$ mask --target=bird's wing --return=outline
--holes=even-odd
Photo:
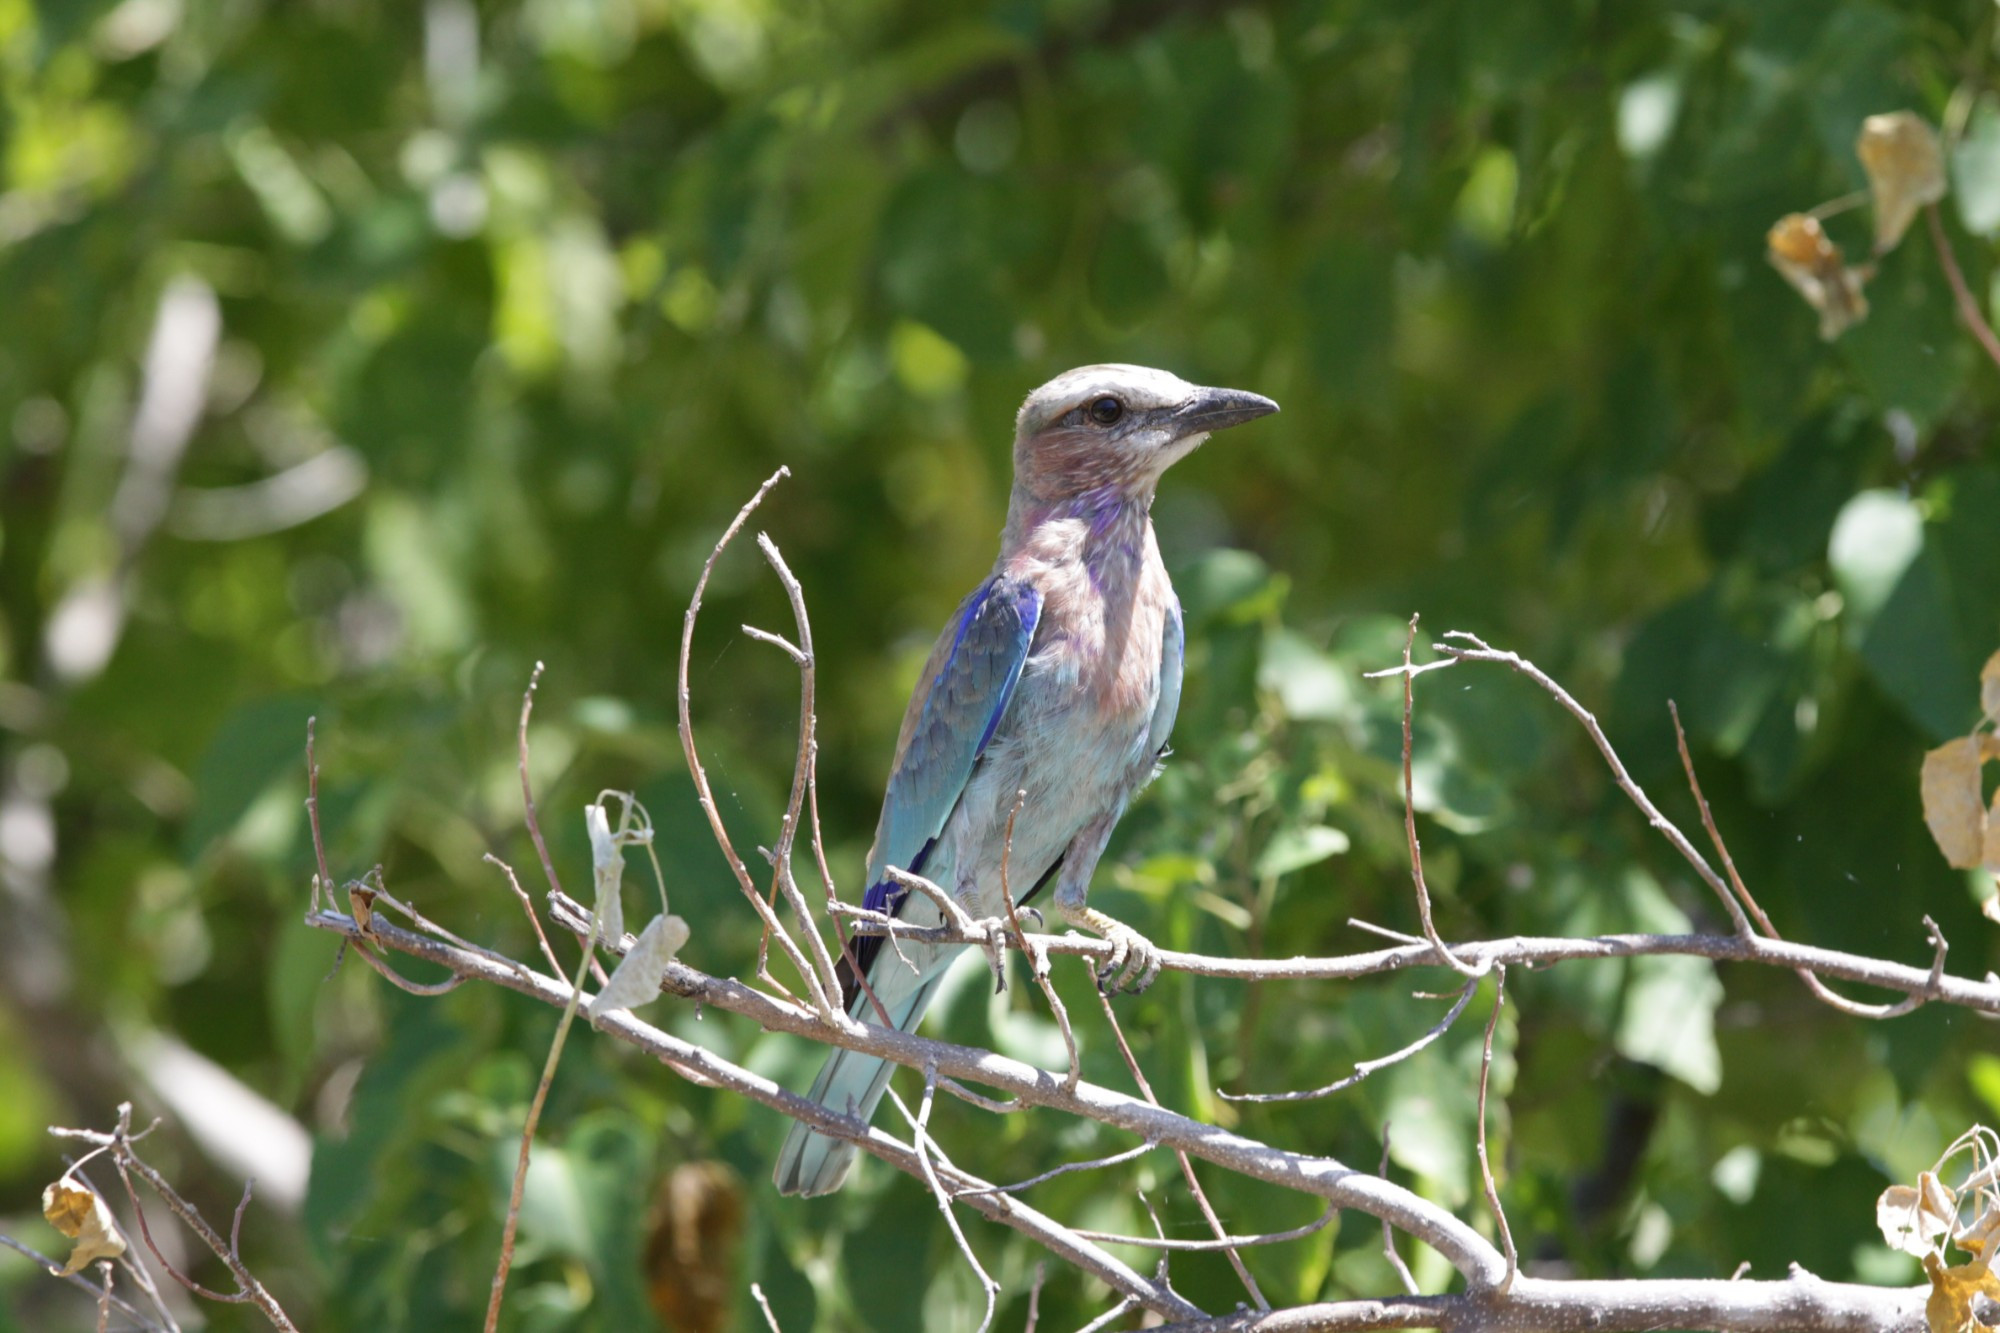
[[[932,652],[906,714],[868,868],[869,884],[863,905],[882,911],[892,896],[882,877],[889,865],[920,873],[930,848],[958,802],[977,761],[1005,715],[1029,652],[1042,606],[1042,594],[1032,585],[998,574],[981,585],[961,605]]]
[[[1149,752],[1158,757],[1163,755],[1177,716],[1183,684],[1185,635],[1182,614],[1178,598],[1169,592],[1162,638],[1162,656],[1159,680],[1159,697],[1151,720],[1147,743]]]

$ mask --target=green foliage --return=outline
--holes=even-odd
[[[1766,909],[1794,937],[1920,962],[1929,912],[1971,976],[1997,963],[1992,931],[1923,832],[1915,779],[1922,749],[1973,722],[1978,664],[2000,641],[1998,372],[1962,331],[1921,223],[1871,284],[1872,316],[1832,346],[1761,256],[1771,221],[1864,185],[1851,146],[1864,115],[1904,107],[1963,130],[1945,223],[1976,293],[1987,292],[2000,179],[1991,5],[1931,2],[1138,4],[470,1],[0,3],[0,724],[8,728],[0,934],[32,948],[0,966],[0,1229],[47,1246],[32,1201],[59,1168],[42,1123],[102,1123],[132,1081],[98,1030],[168,1028],[303,1119],[317,1144],[304,1213],[250,1212],[252,1264],[312,1328],[463,1328],[485,1303],[517,1132],[553,1016],[480,987],[428,1002],[397,994],[297,923],[308,875],[301,723],[318,714],[328,855],[343,878],[381,862],[391,890],[463,935],[527,958],[534,944],[487,850],[533,875],[514,775],[513,720],[533,661],[548,662],[533,738],[542,819],[573,890],[590,864],[579,807],[608,785],[646,800],[697,965],[746,975],[757,935],[694,804],[673,728],[671,667],[684,602],[715,534],[765,475],[794,470],[759,517],[800,573],[817,619],[824,810],[834,873],[853,888],[903,701],[936,626],[989,561],[1008,491],[1008,421],[1023,392],[1071,363],[1133,359],[1277,397],[1284,415],[1214,443],[1170,475],[1155,517],[1188,612],[1189,674],[1173,761],[1121,830],[1093,899],[1173,948],[1270,956],[1371,948],[1348,918],[1413,930],[1400,802],[1400,686],[1360,676],[1399,661],[1408,614],[1530,654],[1601,715],[1640,782],[1692,828],[1665,702],[1678,700],[1720,828]],[[1494,1146],[1523,1254],[1593,1274],[1757,1272],[1914,1279],[1872,1236],[1872,1198],[2000,1101],[1981,1025],[1928,1011],[1872,1029],[1818,1007],[1788,975],[1664,960],[1575,964],[1511,979],[1495,1069]],[[507,1327],[645,1328],[655,1189],[677,1163],[725,1162],[747,1199],[727,1286],[742,1328],[757,1279],[786,1330],[971,1326],[981,1302],[919,1185],[869,1168],[835,1198],[779,1203],[767,1182],[778,1117],[680,1082],[578,1029],[542,1123]],[[1717,905],[1617,793],[1580,731],[1521,679],[1463,667],[1419,680],[1414,788],[1440,926],[1449,937],[1717,927]],[[1331,1102],[1256,1107],[1214,1095],[1319,1085],[1423,1032],[1438,1012],[1401,982],[1254,986],[1172,977],[1119,1009],[1162,1100],[1275,1142],[1372,1164],[1389,1121],[1394,1172],[1479,1217],[1470,1150],[1482,996],[1432,1049]],[[796,742],[793,668],[732,626],[789,624],[785,600],[751,553],[720,566],[691,664],[696,726],[738,845],[772,841]],[[158,296],[185,273],[217,292],[224,327],[206,407],[159,525],[130,548],[114,514]],[[1001,1181],[1131,1145],[1094,1127],[943,1102],[935,1130],[967,1166]],[[1274,1300],[1388,1290],[1377,1228],[1355,1219],[1248,1260]],[[958,977],[931,1030],[1050,1062],[1054,1032],[1019,972],[1006,997]],[[125,595],[123,632],[103,673],[66,678],[50,665],[53,617],[71,590],[106,577]],[[662,1004],[654,1021],[802,1087],[816,1052]],[[1035,1205],[1085,1226],[1146,1229],[1137,1199],[1082,1173],[1036,1187]],[[81,1300],[0,1261],[0,1327],[89,1327]],[[1219,1213],[1239,1232],[1310,1221],[1306,1200],[1208,1174]],[[1079,967],[1057,969],[1093,1080],[1129,1082]],[[1008,1233],[967,1224],[1019,1327],[1035,1256]],[[1202,1226],[1171,1159],[1150,1155],[1134,1173],[1173,1235]],[[1103,1293],[1052,1264],[1042,1326],[1073,1328],[1104,1307]],[[1222,1258],[1176,1258],[1176,1289],[1217,1311],[1243,1296]],[[182,1147],[173,1173],[223,1215],[238,1184]],[[302,510],[249,486],[307,476]],[[36,817],[48,811],[54,862],[32,865]],[[1859,255],[1862,222],[1828,224]]]

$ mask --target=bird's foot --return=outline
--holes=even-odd
[[[1010,938],[1010,927],[1004,919],[995,917],[978,920],[972,925],[983,934],[979,946],[985,955],[994,980],[995,994],[1004,994],[1007,988],[1006,969],[1006,947]]]
[[[1112,945],[1112,954],[1103,966],[1095,971],[1100,993],[1112,995],[1122,992],[1139,994],[1151,986],[1161,970],[1162,962],[1158,948],[1132,927],[1093,909],[1085,908],[1063,914],[1074,923],[1096,933]]]

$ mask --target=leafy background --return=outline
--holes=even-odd
[[[1956,325],[1935,256],[1917,235],[1884,262],[1870,319],[1831,346],[1760,254],[1771,221],[1862,186],[1851,144],[1864,115],[1909,106],[1956,135],[1946,227],[1983,297],[2000,219],[2000,105],[1991,4],[1803,0],[1234,3],[455,0],[0,0],[0,723],[7,731],[0,813],[0,1230],[53,1250],[35,1198],[61,1165],[47,1123],[106,1123],[163,1038],[190,1046],[299,1120],[315,1145],[303,1202],[252,1208],[250,1259],[292,1310],[318,1329],[467,1327],[485,1299],[516,1135],[553,1016],[479,987],[427,1002],[396,993],[299,923],[311,857],[301,814],[303,720],[318,715],[331,855],[468,935],[521,956],[532,944],[487,850],[531,869],[512,778],[512,723],[532,662],[548,663],[534,739],[543,808],[567,875],[588,865],[578,808],[607,785],[648,801],[699,966],[746,972],[755,935],[694,810],[671,721],[674,638],[695,571],[726,518],[779,463],[794,471],[759,517],[799,570],[817,618],[826,814],[837,873],[859,866],[902,702],[936,626],[989,562],[1006,497],[1009,414],[1027,389],[1071,363],[1131,359],[1276,396],[1284,415],[1218,439],[1169,477],[1155,517],[1190,615],[1190,677],[1174,764],[1121,830],[1093,900],[1175,946],[1232,954],[1366,948],[1348,917],[1411,928],[1395,776],[1395,697],[1358,673],[1395,662],[1409,613],[1530,653],[1601,713],[1641,781],[1687,822],[1665,701],[1679,701],[1720,823],[1767,910],[1794,937],[1918,962],[1927,911],[1973,976],[2000,954],[1975,909],[1988,884],[1945,869],[1921,825],[1919,753],[1975,720],[1976,665],[2000,640],[1996,374]],[[1784,974],[1657,959],[1518,976],[1502,1026],[1495,1132],[1515,1233],[1542,1272],[1775,1276],[1793,1259],[1832,1279],[1916,1280],[1872,1235],[1871,1199],[2000,1103],[1991,1029],[1939,1008],[1873,1027],[1833,1015]],[[570,1045],[540,1141],[507,1322],[523,1330],[751,1327],[747,1283],[760,1280],[786,1330],[972,1326],[978,1295],[919,1186],[872,1169],[833,1199],[780,1203],[767,1182],[779,1120],[586,1038]],[[1430,873],[1447,936],[1715,927],[1715,905],[1619,797],[1577,730],[1518,679],[1463,669],[1422,682],[1417,775]],[[1371,1164],[1393,1123],[1392,1171],[1439,1199],[1467,1203],[1477,1024],[1331,1103],[1239,1108],[1213,1092],[1322,1084],[1434,1021],[1409,979],[1265,988],[1173,977],[1119,1009],[1164,1100],[1277,1142]],[[736,623],[786,624],[780,593],[747,548],[723,563],[691,664],[697,720],[738,841],[770,840],[794,745],[796,678]],[[189,275],[217,292],[224,334],[206,409],[159,530],[122,553],[109,516],[160,294]],[[944,1105],[937,1130],[963,1163],[998,1180],[1125,1145],[1086,1127]],[[1357,1219],[1249,1260],[1274,1301],[1391,1289],[1376,1229]],[[995,1000],[969,971],[931,1029],[1045,1061],[1060,1055],[1031,986]],[[128,611],[105,670],[56,671],[49,630],[64,597],[111,575]],[[265,533],[230,527],[232,490],[320,458],[330,512]],[[654,1019],[802,1087],[814,1052],[662,1004]],[[0,1328],[89,1327],[88,1303],[0,1254]],[[180,1117],[150,1151],[215,1216],[240,1182]],[[1088,1226],[1146,1227],[1129,1190],[1088,1174],[1039,1187],[1037,1205]],[[1211,1174],[1218,1209],[1236,1231],[1298,1225],[1307,1201]],[[1005,1232],[971,1223],[1018,1327],[1036,1256]],[[1061,975],[1096,1080],[1127,1080],[1077,967]],[[1171,1160],[1136,1171],[1172,1234],[1202,1229]],[[1041,1318],[1071,1327],[1105,1306],[1103,1292],[1053,1268]],[[1212,1310],[1242,1298],[1219,1258],[1176,1259],[1179,1289]],[[1828,224],[1850,251],[1865,250],[1865,211]]]

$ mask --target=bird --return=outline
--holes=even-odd
[[[938,904],[889,877],[891,867],[931,880],[977,921],[1004,914],[1003,877],[1022,908],[1053,882],[1051,905],[1061,919],[1111,942],[1112,953],[1097,975],[1101,990],[1142,989],[1158,972],[1158,951],[1139,931],[1085,904],[1094,871],[1129,800],[1159,771],[1181,697],[1185,635],[1181,609],[1159,552],[1150,512],[1162,474],[1218,431],[1279,411],[1277,403],[1254,392],[1194,385],[1167,371],[1123,363],[1072,368],[1029,393],[1017,415],[1009,505],[993,570],[956,608],[923,668],[902,723],[866,873],[863,907],[921,927],[943,923]],[[914,1030],[954,958],[967,946],[854,938],[839,967],[847,1012],[856,1020]],[[813,1196],[837,1190],[850,1171],[856,1148],[794,1121],[779,1156],[774,1179],[782,1194]],[[875,1056],[835,1047],[811,1087],[810,1100],[866,1121],[884,1094],[892,1066]]]

